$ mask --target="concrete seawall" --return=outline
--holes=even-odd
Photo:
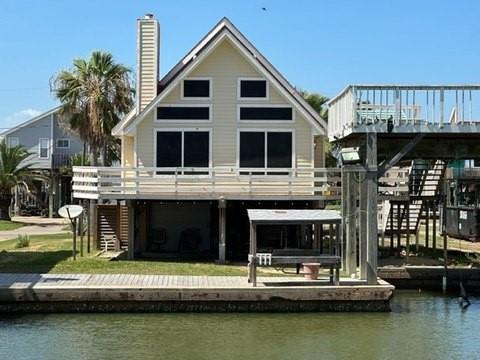
[[[97,275],[75,274],[58,275],[50,274],[1,274],[0,279],[0,312],[16,313],[29,312],[291,312],[324,311],[390,311],[389,302],[394,290],[393,286],[383,281],[376,285],[366,285],[346,280],[339,286],[330,285],[324,281],[304,281],[297,278],[259,278],[260,286],[253,288],[244,277],[214,276],[195,277],[191,276],[131,275]]]
[[[378,273],[381,278],[390,283],[399,289],[416,289],[420,288],[425,289],[438,290],[442,290],[442,281],[445,271],[443,266],[405,266],[403,267],[385,267],[379,268]],[[458,267],[453,268],[449,268],[447,272],[447,290],[457,290],[461,281],[465,288],[470,291],[480,291],[480,268]]]

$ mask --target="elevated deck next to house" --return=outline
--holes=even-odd
[[[308,281],[298,277],[259,277],[258,287],[252,288],[245,277],[235,276],[189,276],[98,274],[0,274],[0,312],[120,312],[124,311],[165,312],[181,311],[204,312],[284,311],[388,311],[394,287],[380,279],[379,285],[367,285],[359,280],[343,279],[341,286],[330,286],[326,280]]]
[[[427,85],[350,85],[329,102],[329,112],[328,133],[330,140],[334,141],[369,132],[375,132],[380,137],[386,135],[398,135],[411,136],[419,133],[440,135],[480,135],[480,85],[441,85],[437,86]]]
[[[174,168],[88,167],[73,167],[73,193],[74,198],[93,199],[103,199],[188,200],[217,200],[221,199],[230,200],[340,200],[341,194],[342,172],[340,168],[247,169],[231,168]],[[408,170],[393,168],[380,179],[381,186],[379,188],[380,196],[389,197],[404,197],[408,192]]]

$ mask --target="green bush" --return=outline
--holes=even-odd
[[[29,247],[30,241],[30,239],[28,235],[18,235],[16,241],[15,248],[20,249],[18,248],[22,248]]]

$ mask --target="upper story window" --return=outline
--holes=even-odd
[[[49,157],[49,139],[47,138],[40,138],[39,141],[39,158],[44,159],[48,159]]]
[[[202,78],[197,78],[195,79],[187,79],[183,80],[182,85],[182,98],[187,99],[211,99],[211,83],[210,79]]]
[[[208,105],[199,106],[201,105],[165,105],[157,107],[157,112],[156,119],[159,121],[211,121],[211,107]]]
[[[270,106],[254,106],[250,105],[248,106],[239,106],[238,115],[238,120],[243,121],[293,121],[293,110],[291,106],[274,105]]]
[[[16,136],[8,136],[6,140],[6,146],[10,148],[15,147],[19,145],[19,138]]]
[[[56,139],[56,148],[61,149],[69,149],[70,147],[70,139],[66,138]]]
[[[268,93],[268,85],[266,79],[244,79],[240,78],[238,81],[238,98],[243,99],[256,100],[254,99],[263,100],[268,99],[269,94]]]

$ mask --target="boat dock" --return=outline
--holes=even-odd
[[[390,311],[389,301],[393,294],[394,286],[379,279],[378,285],[367,285],[359,280],[341,279],[339,286],[330,285],[328,280],[309,281],[298,277],[258,277],[257,288],[248,283],[244,276],[189,276],[98,274],[0,274],[0,312],[11,313],[94,312],[293,312],[328,311]]]

